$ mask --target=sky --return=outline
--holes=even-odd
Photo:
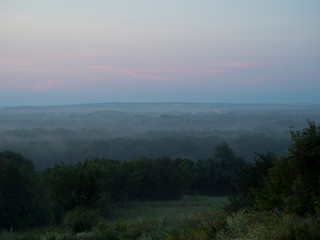
[[[104,0],[0,0],[0,106],[43,105],[52,105],[113,102],[199,102],[232,103],[320,103],[320,0],[180,0],[122,0],[118,1]]]

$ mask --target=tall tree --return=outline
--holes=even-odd
[[[308,121],[308,127],[302,130],[291,131],[292,144],[289,148],[289,156],[280,158],[274,160],[273,166],[269,171],[268,175],[265,179],[264,188],[260,191],[255,192],[258,207],[265,209],[280,208],[302,215],[307,214],[313,214],[319,209],[320,195],[320,125],[316,125],[314,122]]]

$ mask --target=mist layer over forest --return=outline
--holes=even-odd
[[[8,149],[19,152],[28,158],[33,160],[37,169],[50,167],[57,163],[73,163],[97,157],[126,161],[143,157],[157,158],[166,156],[172,158],[208,159],[214,155],[214,146],[224,141],[230,145],[237,155],[243,156],[247,161],[252,161],[254,152],[263,153],[272,152],[277,156],[283,156],[287,154],[287,149],[290,144],[290,129],[302,129],[307,126],[307,119],[318,122],[320,118],[320,105],[302,104],[207,104],[185,103],[108,103],[104,104],[91,104],[60,106],[36,107],[20,107],[0,108],[0,151]]]

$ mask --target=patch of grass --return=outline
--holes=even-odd
[[[320,239],[320,218],[312,217],[303,218],[298,216],[285,214],[280,212],[261,212],[244,210],[228,215],[224,212],[211,206],[203,211],[195,212],[189,212],[186,216],[162,218],[162,219],[157,216],[152,217],[148,215],[148,218],[141,218],[146,215],[141,211],[139,221],[129,218],[115,222],[108,221],[110,224],[99,222],[91,231],[74,234],[59,232],[48,229],[44,232],[38,235],[33,232],[15,233],[5,232],[0,236],[0,240],[94,240],[141,240],[145,239],[160,240],[206,240],[217,239],[221,240],[228,239],[262,239],[289,240]]]
[[[81,233],[72,232],[70,227],[67,233],[62,226],[58,227],[50,227],[32,231],[18,232],[3,232],[0,236],[0,240],[109,240],[136,240],[134,239],[171,240],[242,239],[273,239],[277,240],[306,239],[320,239],[320,219],[315,217],[310,217],[304,218],[275,211],[267,212],[262,212],[246,210],[240,210],[231,214],[227,214],[222,209],[223,205],[228,204],[228,199],[224,197],[190,196],[186,196],[182,199],[177,201],[161,201],[133,202],[121,207],[113,208],[113,214],[111,218],[98,221],[96,217],[90,218],[97,215],[89,213],[83,214],[79,210],[76,215],[72,214],[70,223],[77,222],[82,219],[89,222],[90,227],[81,228]]]
[[[137,221],[148,219],[157,220],[161,222],[165,219],[169,220],[176,220],[183,219],[194,214],[195,213],[213,209],[219,209],[227,203],[229,198],[225,197],[193,196],[185,196],[183,199],[174,201],[151,201],[135,202],[131,203],[127,206],[122,208],[118,208],[113,210],[113,217],[107,220],[108,224],[112,224],[116,223],[121,220],[128,222],[132,221],[136,222]]]
[[[185,196],[183,199],[174,201],[154,201],[134,202],[122,208],[117,208],[113,210],[113,217],[105,221],[105,224],[110,228],[119,230],[124,228],[126,231],[141,232],[141,239],[164,239],[169,236],[169,232],[179,232],[179,230],[189,227],[201,218],[201,215],[210,212],[222,212],[221,208],[228,202],[228,198],[226,197],[191,196]]]

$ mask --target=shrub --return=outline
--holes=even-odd
[[[14,240],[14,236],[12,232],[4,231],[2,232],[1,232],[0,236],[0,240]]]
[[[227,230],[228,226],[227,219],[223,213],[215,211],[204,211],[206,212],[201,212],[195,215],[190,219],[185,219],[182,225],[170,225],[170,228],[166,235],[165,240],[201,240],[222,239],[223,233]]]
[[[47,182],[48,186],[51,191],[51,196],[53,200],[59,208],[61,208],[65,211],[69,211],[77,207],[82,206],[89,208],[93,208],[97,207],[98,203],[103,197],[104,193],[103,185],[101,179],[101,172],[99,166],[89,161],[84,162],[80,162],[75,165],[57,165],[46,174],[47,178]]]
[[[83,232],[91,230],[94,226],[96,226],[99,221],[100,215],[98,210],[94,209],[90,209],[82,207],[77,207],[72,210],[67,212],[64,216],[63,219],[63,223],[67,229],[71,230],[74,234],[75,233]]]
[[[47,232],[41,235],[40,234],[39,240],[62,240],[64,239],[63,236],[58,233],[54,231],[49,231],[51,232]],[[30,240],[34,240],[32,239],[34,238],[30,239]]]
[[[65,234],[63,240],[78,240],[76,235],[70,234]]]
[[[142,231],[138,229],[132,229],[128,230],[120,235],[122,236],[120,237],[127,239],[137,239],[142,235]]]
[[[77,233],[75,236],[77,237],[74,239],[79,240],[103,240],[103,238],[101,238],[99,233],[96,231],[93,231],[89,232],[85,232]]]
[[[44,188],[41,183],[41,179],[38,174],[31,172],[27,172],[20,169],[9,163],[6,166],[0,167],[0,229],[13,230],[19,230],[42,225],[50,223],[52,221],[53,215],[51,208],[49,199]]]
[[[121,220],[117,222],[116,226],[116,230],[120,232],[125,232],[127,229],[127,224],[122,220]]]
[[[278,211],[279,212],[251,212],[243,214],[243,212],[237,213],[244,216],[242,217],[236,216],[238,219],[237,224],[230,224],[230,230],[234,230],[227,234],[232,237],[242,237],[246,239],[259,239],[264,240],[264,239],[287,240],[313,240],[320,239],[320,235],[319,218],[311,217],[300,217],[296,215],[288,214],[283,213]],[[247,231],[243,232],[237,231],[237,225],[247,225]],[[243,222],[243,224],[239,222]]]
[[[101,235],[101,240],[117,240],[119,239],[116,232],[115,232],[111,230],[106,230],[102,232]]]
[[[317,219],[313,218],[303,218],[292,215],[284,215],[277,227],[275,226],[276,231],[276,235],[275,239],[281,240],[292,239],[304,239],[313,240],[320,239],[320,232],[319,223]]]
[[[317,198],[320,194],[320,160],[320,125],[316,125],[315,123],[308,121],[309,127],[299,131],[291,131],[292,145],[288,148],[289,156],[287,157],[276,158],[273,163],[273,167],[268,170],[268,174],[264,179],[263,188],[254,191],[257,207],[263,210],[281,209],[286,212],[297,214],[301,216],[312,215],[316,215],[319,205]]]

